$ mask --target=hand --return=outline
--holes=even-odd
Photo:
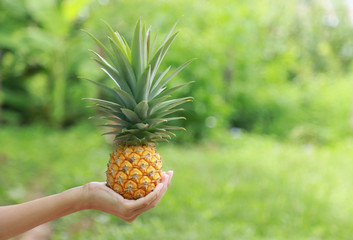
[[[156,187],[153,192],[142,198],[135,200],[129,200],[125,199],[120,195],[105,185],[107,184],[103,182],[92,182],[87,184],[83,186],[84,192],[83,204],[85,209],[93,209],[109,213],[121,218],[126,221],[133,222],[139,215],[148,210],[156,206],[166,192],[170,184],[173,175],[173,171],[168,171],[167,173],[163,172],[162,175],[162,181]]]
[[[119,217],[129,222],[133,221],[141,214],[157,205],[169,187],[173,172],[162,173],[162,182],[158,184],[153,192],[144,197],[137,200],[127,200],[112,190],[103,183],[94,182],[78,187],[70,189],[60,193],[30,201],[25,203],[6,206],[0,206],[0,239],[7,239],[37,226],[44,223],[75,212],[85,209],[94,209],[109,213]]]

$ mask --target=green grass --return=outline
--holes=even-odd
[[[84,211],[64,217],[53,222],[53,239],[224,239],[311,239],[350,239],[353,234],[353,205],[351,200],[353,196],[353,161],[353,139],[346,139],[334,144],[323,146],[299,145],[279,142],[270,138],[245,134],[236,140],[225,136],[224,144],[208,142],[193,146],[159,145],[158,149],[163,158],[165,170],[174,169],[174,177],[170,189],[157,207],[142,215],[134,222],[130,224],[110,215],[94,211]],[[27,128],[11,127],[0,129],[0,205],[24,202],[30,192],[40,192],[46,194],[52,194],[91,181],[104,181],[106,164],[111,148],[93,127],[82,125],[66,131],[53,131],[40,126]]]

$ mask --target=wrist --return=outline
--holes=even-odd
[[[92,188],[92,183],[88,183],[80,187],[81,193],[81,199],[80,204],[81,210],[90,209],[94,209],[93,203]]]
[[[75,212],[83,210],[88,209],[88,204],[87,202],[89,198],[88,194],[85,188],[85,184],[84,186],[81,186],[70,189],[62,193],[67,194],[67,195],[70,200],[73,212]]]

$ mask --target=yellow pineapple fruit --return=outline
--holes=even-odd
[[[131,199],[136,199],[144,196],[148,193],[152,191],[161,179],[162,162],[160,157],[153,145],[142,145],[136,146],[120,145],[111,155],[108,165],[107,176],[107,185],[126,198]]]
[[[89,80],[109,93],[113,100],[107,100],[90,98],[86,99],[93,101],[99,110],[99,116],[109,123],[100,126],[107,127],[112,130],[104,134],[113,134],[116,145],[110,157],[107,172],[107,185],[126,199],[137,199],[145,196],[152,191],[161,180],[162,170],[162,163],[160,155],[156,151],[155,145],[156,141],[168,141],[174,134],[170,131],[184,128],[170,125],[172,120],[186,119],[182,117],[170,117],[170,114],[183,110],[175,107],[191,100],[191,97],[166,100],[172,96],[170,94],[190,83],[191,82],[167,89],[166,84],[194,60],[189,61],[169,74],[171,66],[161,71],[159,67],[169,48],[177,35],[173,33],[176,23],[172,28],[158,48],[156,48],[156,38],[151,43],[151,28],[147,28],[138,21],[133,37],[131,48],[120,34],[116,32],[106,23],[109,34],[108,38],[111,48],[107,47],[92,35],[88,33],[98,44],[104,52],[105,56],[93,51],[96,56],[96,60],[110,79],[115,83],[115,87],[111,88],[99,83]]]

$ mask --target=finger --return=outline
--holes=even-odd
[[[169,174],[163,173],[162,178],[162,182],[165,183],[159,194],[159,198],[158,196],[157,201],[158,199],[160,200],[166,192],[168,188],[168,185],[170,178]]]
[[[160,192],[163,188],[164,187],[164,183],[159,183],[153,191],[146,196],[142,198],[140,198],[134,201],[133,206],[134,208],[138,210],[138,209],[146,207],[157,198]]]
[[[158,198],[159,195],[161,190],[163,189],[164,185],[163,183],[159,183],[154,191],[146,196],[135,201],[142,201],[137,209],[135,209],[134,214],[137,216],[150,209],[154,207],[152,205]],[[158,186],[158,190],[157,188]],[[159,191],[156,191],[157,190]]]
[[[139,215],[140,214],[156,206],[157,204],[165,193],[168,187],[167,185],[169,181],[169,175],[164,172],[162,174],[162,178],[161,183],[159,183],[154,191],[146,196],[146,197],[136,200],[136,202],[141,202],[139,207],[137,207],[134,213]],[[143,204],[142,202],[143,200]]]
[[[161,190],[162,189],[164,184],[161,184],[161,183],[157,185],[153,192],[142,198],[136,200],[132,200],[124,199],[128,207],[136,217],[143,212],[147,210],[142,210],[145,208],[152,202],[156,199],[158,194]]]
[[[174,172],[172,171],[168,171],[167,174],[169,175],[169,179],[167,185],[167,187],[169,187],[171,182],[171,180],[173,176]]]
[[[146,196],[146,197],[140,199],[142,199],[146,198],[153,194],[155,194],[155,197],[149,201],[144,203],[146,203],[146,204],[141,206],[139,209],[136,209],[135,214],[139,214],[138,215],[156,206],[157,204],[165,193],[167,186],[166,187],[168,181],[169,175],[162,173],[162,179],[161,183],[158,184],[156,189],[151,193]],[[159,189],[160,190],[156,191],[158,187]]]
[[[156,206],[160,201],[165,194],[168,188],[167,184],[164,184],[164,185],[160,192],[158,197],[152,202],[151,203],[147,208],[148,208],[147,210],[152,208]],[[168,183],[170,178],[169,174],[163,173],[162,178],[162,182],[164,183]]]

